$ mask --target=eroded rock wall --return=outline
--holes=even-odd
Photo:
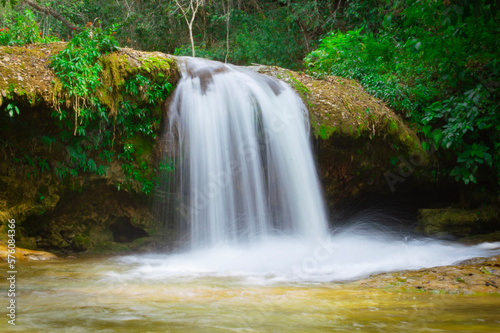
[[[92,152],[92,158],[103,163],[105,172],[86,172],[80,168],[72,175],[60,170],[77,170],[77,162],[73,158],[76,149],[78,154],[87,154],[85,145],[100,138],[100,133],[88,133],[87,139],[74,144],[74,133],[63,133],[68,130],[60,126],[57,114],[64,110],[72,117],[75,110],[49,66],[51,56],[64,49],[65,43],[27,45],[23,47],[0,47],[0,218],[2,222],[0,233],[0,241],[6,241],[6,221],[15,218],[17,246],[32,249],[58,250],[63,252],[108,251],[144,248],[161,242],[161,226],[152,212],[153,198],[141,192],[140,177],[131,177],[123,167],[124,161],[118,157],[125,144],[133,144],[134,149],[130,154],[128,164],[138,170],[152,170],[158,162],[160,146],[151,136],[135,135],[128,138],[115,135],[112,146],[105,148],[110,156],[102,157],[104,149]],[[142,52],[129,49],[122,50],[101,57],[103,69],[100,78],[102,85],[94,94],[106,108],[112,118],[117,106],[125,100],[121,93],[125,81],[138,74],[147,76],[160,71],[174,86],[179,77],[174,60],[167,55],[154,52]],[[152,114],[161,121],[165,110],[158,104]],[[62,164],[69,169],[61,169]]]

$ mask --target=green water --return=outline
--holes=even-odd
[[[115,277],[126,273],[129,267],[109,258],[100,257],[50,262],[18,263],[16,325],[7,324],[7,282],[4,277],[0,283],[2,304],[0,332],[490,332],[500,332],[500,296],[471,296],[408,292],[404,293],[377,289],[363,289],[349,284],[327,283],[306,284],[289,282],[269,285],[253,284],[239,277],[181,277],[154,280],[138,277],[120,282]],[[7,267],[3,263],[0,270],[6,275]]]

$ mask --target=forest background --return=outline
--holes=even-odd
[[[358,80],[369,93],[383,100],[411,123],[420,133],[426,149],[439,148],[435,175],[464,185],[478,183],[492,185],[497,191],[500,187],[500,59],[500,26],[499,3],[493,0],[315,0],[246,0],[137,0],[45,0],[3,0],[0,9],[0,45],[18,45],[37,42],[68,41],[89,31],[89,26],[100,28],[110,51],[117,45],[147,51],[157,51],[178,55],[193,55],[240,65],[265,64],[305,71],[314,76],[337,75]],[[1,108],[12,117],[15,111],[9,103]]]

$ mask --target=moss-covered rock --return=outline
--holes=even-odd
[[[61,100],[67,101],[62,105],[72,109],[76,106],[71,104],[71,100],[62,89],[61,83],[50,68],[51,57],[65,48],[68,43],[60,42],[44,44],[31,44],[20,47],[14,46],[0,46],[0,70],[3,80],[0,79],[0,106],[11,101],[18,103],[22,102],[32,106],[44,105],[46,109],[59,109]],[[120,50],[104,56],[101,60],[103,66],[103,70],[100,76],[101,86],[96,92],[96,96],[102,104],[108,106],[113,114],[119,102],[123,100],[121,93],[122,87],[126,80],[137,74],[142,74],[146,76],[162,73],[173,85],[178,81],[179,75],[174,57],[158,52],[143,52],[125,48]]]
[[[490,233],[500,231],[500,208],[496,205],[487,205],[474,210],[468,209],[449,208],[437,209],[419,209],[419,218],[417,230],[427,235],[434,236],[452,235],[459,237],[468,237],[473,235]]]
[[[67,45],[64,43],[52,43],[46,44],[27,45],[20,47],[0,47],[0,72],[3,76],[0,80],[0,106],[7,101],[12,100],[25,102],[33,106],[52,103],[53,84],[54,74],[48,67],[50,57],[63,49]]]
[[[83,141],[59,123],[57,115],[64,111],[71,122],[76,108],[49,66],[52,56],[64,49],[66,43],[28,45],[21,47],[0,47],[0,156],[0,240],[6,239],[6,221],[14,218],[18,227],[16,237],[17,244],[33,249],[46,249],[71,252],[129,249],[129,243],[137,250],[141,245],[148,246],[146,241],[134,243],[135,239],[162,234],[158,229],[159,224],[153,216],[150,199],[143,193],[143,182],[153,178],[157,146],[154,137],[138,134],[121,137],[110,122],[105,129],[112,132],[112,143],[102,143],[101,131],[89,131]],[[147,97],[144,93],[124,96],[126,82],[139,74],[145,77],[161,76],[174,86],[179,77],[174,57],[156,52],[144,52],[123,48],[100,59],[103,69],[99,79],[102,84],[93,94],[105,108],[109,119],[115,118],[118,105],[125,100],[133,104],[141,105]],[[87,172],[72,159],[75,153],[105,167],[99,172]],[[156,119],[155,124],[160,124],[164,114],[161,103],[152,107],[151,115]],[[125,144],[135,146],[127,160],[119,157]],[[8,104],[15,105],[21,112],[10,117],[5,109]],[[84,146],[100,142],[101,149],[90,153]],[[160,125],[151,130],[158,132]],[[70,169],[75,173],[70,176]]]
[[[499,294],[500,278],[500,255],[496,255],[488,258],[477,258],[464,261],[452,266],[445,266],[398,272],[381,273],[353,283],[355,285],[372,288],[382,288],[387,290],[402,291],[424,291],[436,293],[440,292],[458,294]]]

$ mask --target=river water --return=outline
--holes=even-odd
[[[48,262],[34,262],[18,264],[16,326],[8,325],[6,316],[0,324],[0,331],[7,332],[354,332],[500,332],[500,296],[471,296],[414,292],[398,292],[380,289],[365,289],[346,282],[327,282],[273,281],[271,276],[217,275],[190,273],[168,275],[163,266],[163,276],[151,276],[147,270],[154,268],[161,256],[92,257]],[[1,279],[2,309],[6,303],[6,280]]]

